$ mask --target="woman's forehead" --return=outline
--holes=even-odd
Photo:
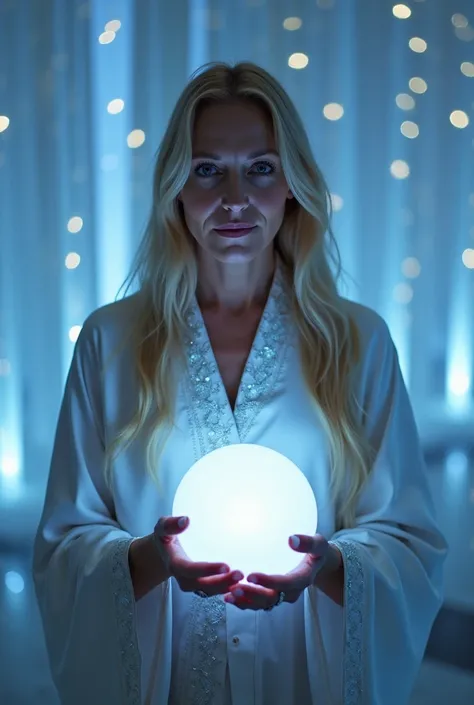
[[[243,104],[208,105],[197,117],[193,132],[193,153],[205,152],[219,156],[223,158],[229,153],[235,154],[237,152],[245,158],[250,158],[250,154],[259,152],[264,153],[275,149],[275,143],[272,125],[262,110],[255,106]]]

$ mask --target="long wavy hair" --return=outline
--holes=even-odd
[[[360,413],[353,392],[352,373],[359,357],[359,334],[337,290],[337,279],[341,271],[339,255],[331,226],[332,211],[330,194],[324,178],[314,159],[304,126],[291,100],[279,82],[259,66],[244,61],[233,66],[225,63],[207,64],[194,73],[178,100],[159,148],[154,173],[152,210],[130,274],[125,283],[125,294],[134,282],[138,283],[139,310],[132,333],[139,392],[135,413],[107,451],[107,478],[109,482],[113,459],[139,437],[146,439],[147,469],[158,480],[158,460],[173,424],[176,392],[175,364],[178,359],[184,362],[183,341],[187,326],[186,315],[193,303],[197,284],[197,264],[194,244],[186,226],[179,196],[190,174],[193,128],[198,110],[211,103],[240,99],[257,103],[271,119],[284,174],[294,197],[287,205],[283,221],[275,239],[275,245],[290,282],[293,314],[298,330],[303,374],[327,438],[330,457],[332,494],[336,508],[336,526],[341,529],[353,525],[357,500],[370,470],[372,452],[362,432]]]

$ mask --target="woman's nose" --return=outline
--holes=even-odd
[[[225,208],[238,212],[247,207],[249,202],[248,196],[245,191],[245,186],[241,177],[237,176],[230,176],[224,187],[222,201]]]

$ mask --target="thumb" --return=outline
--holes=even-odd
[[[316,556],[320,556],[324,554],[324,544],[327,542],[321,537],[315,536],[311,536],[296,534],[298,535],[292,535],[289,539],[289,544],[292,549],[297,552],[311,554]],[[323,541],[317,539],[319,538]]]
[[[162,538],[166,536],[173,536],[182,533],[189,525],[189,518],[184,516],[182,517],[161,517],[157,523],[154,531],[156,536]]]

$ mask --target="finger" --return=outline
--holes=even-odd
[[[277,592],[284,591],[304,589],[308,585],[308,580],[311,574],[311,568],[307,566],[302,570],[295,571],[284,575],[269,575],[257,573],[253,573],[246,578],[248,582]]]
[[[195,562],[179,558],[173,562],[175,575],[191,580],[195,580],[201,578],[216,576],[221,576],[230,572],[229,566],[223,563]]]
[[[172,517],[161,517],[157,523],[154,530],[156,536],[161,537],[176,535],[182,533],[189,525],[189,517]]]
[[[202,578],[198,580],[197,589],[204,591],[207,595],[222,595],[228,593],[230,589],[239,583],[244,577],[240,571],[229,572],[225,573],[227,574]],[[196,581],[192,581],[193,584],[192,589],[196,589]]]
[[[296,534],[289,538],[289,545],[294,551],[302,553],[309,553],[315,556],[323,556],[327,549],[327,541],[323,536],[319,535],[312,536]]]
[[[244,584],[239,584],[236,586],[232,587],[228,595],[224,597],[225,602],[232,604],[243,609],[261,610],[271,606],[276,602],[278,595],[276,591]]]

